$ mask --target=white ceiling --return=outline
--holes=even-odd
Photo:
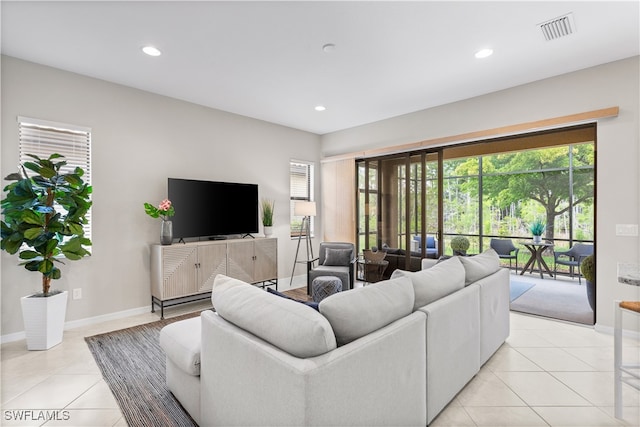
[[[535,1],[529,2],[437,1],[325,1],[309,2],[231,1],[107,2],[85,1],[59,2],[1,1],[2,34],[1,45],[3,54],[231,112],[319,134],[332,132],[633,56],[640,55],[639,1]],[[561,39],[546,41],[537,25],[570,12],[574,13],[575,33]],[[155,58],[142,54],[141,47],[148,44],[158,47],[164,54]],[[474,58],[474,51],[484,47],[494,48],[494,56],[481,60]],[[321,48],[329,42],[337,47],[328,54]],[[324,104],[328,110],[318,113],[313,106]]]

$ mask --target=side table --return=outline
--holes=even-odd
[[[543,279],[543,272],[546,271],[549,276],[553,278],[553,274],[544,260],[542,255],[545,250],[554,246],[554,244],[546,242],[536,243],[532,241],[524,241],[520,243],[528,249],[530,253],[530,257],[519,275],[523,275],[527,270],[530,266],[530,272],[533,273],[534,268],[537,261],[538,266],[538,270],[540,274],[540,278]]]

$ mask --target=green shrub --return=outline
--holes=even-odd
[[[459,252],[460,253],[465,253],[468,248],[470,247],[470,243],[468,239],[464,236],[457,236],[453,237],[450,243],[451,247],[454,252],[454,254]]]
[[[580,265],[580,269],[582,274],[586,280],[592,283],[595,283],[595,257],[593,254],[588,256],[584,259]]]

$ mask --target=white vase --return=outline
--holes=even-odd
[[[535,236],[534,234],[533,238],[533,242],[537,244],[542,243],[542,236]]]
[[[21,302],[25,331],[28,350],[46,350],[62,342],[68,296],[68,290],[48,297],[40,297],[26,296],[21,298]]]
[[[263,226],[264,230],[264,233],[267,238],[273,234],[273,226]]]

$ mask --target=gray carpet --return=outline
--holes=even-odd
[[[87,337],[85,339],[102,373],[104,380],[109,386],[121,410],[128,426],[154,427],[161,426],[181,426],[192,427],[197,425],[165,386],[165,355],[158,343],[160,328],[175,321],[199,315],[199,313],[192,313],[113,332]]]
[[[565,281],[549,279],[547,280],[536,282],[535,286],[524,293],[519,297],[512,301],[510,306],[512,311],[516,311],[531,314],[588,325],[594,325],[594,314],[590,307],[588,302],[585,284],[579,285],[577,279],[575,283]]]

